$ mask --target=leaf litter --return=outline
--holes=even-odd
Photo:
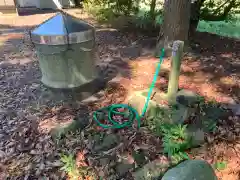
[[[67,121],[86,109],[86,105],[89,112],[114,103],[125,103],[127,94],[130,90],[128,85],[136,89],[143,89],[148,87],[152,70],[145,74],[144,78],[139,79],[139,75],[142,74],[142,69],[137,69],[138,65],[143,68],[144,63],[150,66],[151,62],[146,58],[141,61],[131,61],[130,66],[135,67],[133,78],[125,77],[120,79],[120,83],[110,84],[97,103],[91,103],[84,105],[74,104],[71,98],[60,99],[54,99],[47,89],[40,84],[39,81],[41,75],[33,48],[29,40],[28,31],[23,35],[10,35],[6,37],[1,37],[2,44],[6,43],[6,46],[1,47],[1,53],[5,57],[1,57],[0,66],[0,87],[1,91],[0,98],[0,117],[1,121],[0,130],[0,176],[7,178],[14,179],[18,177],[21,179],[44,178],[49,179],[64,179],[68,174],[59,170],[63,165],[60,159],[62,153],[72,154],[76,155],[76,162],[79,167],[84,166],[94,167],[94,172],[99,173],[103,177],[107,177],[116,178],[116,162],[122,163],[126,161],[129,164],[133,164],[134,168],[156,159],[165,159],[162,150],[161,138],[155,136],[147,129],[143,127],[138,130],[134,128],[115,130],[105,130],[100,128],[95,125],[90,126],[84,131],[73,134],[67,134],[64,139],[60,139],[58,145],[53,141],[49,133],[51,127],[48,129],[46,122],[60,122]],[[222,69],[229,66],[225,64],[224,58],[230,58],[224,53],[220,53],[221,48],[217,47],[214,50],[201,39],[207,39],[200,37],[198,43],[205,47],[205,51],[198,58],[186,57],[182,67],[184,72],[180,79],[180,87],[191,89],[201,94],[210,99],[212,98],[223,102],[235,100],[234,97],[239,97],[235,89],[238,81],[234,68],[230,69]],[[239,116],[230,114],[227,118],[218,120],[217,131],[207,134],[205,143],[202,147],[191,150],[191,158],[202,158],[213,164],[219,162],[227,162],[227,167],[223,170],[217,172],[218,177],[224,179],[237,179],[239,176],[239,154],[240,150],[239,143],[240,124]],[[222,79],[221,84],[217,82],[211,74],[204,71],[207,69],[200,63],[205,62],[215,62],[216,57],[221,57],[220,65],[216,72],[221,74]],[[117,137],[118,144],[99,152],[94,152],[93,150],[97,143],[101,144],[106,136],[113,134]],[[227,50],[232,51],[231,58],[236,58],[235,49],[231,45],[239,46],[239,44],[233,44],[227,38],[226,42],[230,42]],[[100,37],[100,43],[104,43],[104,36],[111,36],[115,42],[115,37],[120,40],[118,45],[122,45],[121,39],[116,32],[114,35],[108,34]],[[224,92],[220,91],[222,85],[224,90],[226,84],[231,85],[230,89]],[[163,78],[158,85],[160,87],[167,83],[167,80]],[[100,54],[102,59],[108,49],[107,46]],[[92,138],[94,134],[101,136],[96,139]],[[126,175],[127,179],[131,179],[131,173]],[[167,68],[169,65],[169,61],[164,61]],[[204,73],[198,73],[200,67]],[[86,179],[92,179],[88,175]],[[220,44],[225,44],[222,40]],[[122,81],[124,85],[119,85]],[[57,95],[62,97],[61,93]],[[201,79],[197,79],[200,75]],[[130,167],[129,171],[133,171]]]

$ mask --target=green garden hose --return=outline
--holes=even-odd
[[[93,118],[97,124],[101,127],[106,129],[109,128],[114,128],[116,129],[133,126],[132,125],[135,119],[136,120],[139,128],[141,123],[141,118],[144,117],[145,113],[146,113],[151,96],[153,90],[162,64],[164,55],[164,49],[162,49],[160,59],[156,69],[155,72],[150,88],[148,92],[147,99],[143,108],[142,114],[140,116],[136,109],[126,104],[113,104],[109,106],[101,108],[96,111],[93,112]],[[106,120],[112,124],[109,125],[101,123],[101,120]],[[123,122],[119,122],[118,120],[115,120],[115,117],[121,117],[121,120],[123,120]],[[107,113],[107,119],[104,118],[102,114]]]

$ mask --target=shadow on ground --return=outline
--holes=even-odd
[[[18,8],[18,12],[19,16],[29,16],[39,14],[46,14],[60,12],[60,10],[49,9],[45,8],[47,9],[30,8]]]
[[[182,61],[181,69],[181,73],[179,83],[180,88],[190,89],[210,99],[214,99],[220,102],[227,103],[238,103],[240,95],[239,93],[240,83],[239,75],[240,69],[240,41],[236,39],[227,38],[207,33],[199,33],[201,32],[195,34],[194,41],[192,44],[192,52],[185,55]],[[166,91],[169,76],[170,68],[171,63],[169,59],[166,59],[163,65],[159,75],[159,80],[156,86],[161,89]]]
[[[64,95],[64,92],[50,91],[40,83],[41,74],[37,60],[34,52],[34,48],[30,42],[28,31],[25,35],[13,30],[17,28],[25,30],[35,26],[13,26],[1,25],[0,29],[12,29],[0,37],[0,115],[1,123],[0,130],[1,150],[7,153],[5,161],[9,173],[12,177],[16,177],[20,174],[16,174],[20,168],[21,173],[25,174],[30,171],[34,172],[42,167],[41,162],[50,161],[54,162],[57,158],[53,156],[56,150],[48,136],[44,139],[38,129],[39,121],[60,121],[70,119],[77,114],[81,117],[81,112],[87,112],[88,106],[76,104],[76,99],[80,99],[77,94],[72,94]],[[182,74],[180,78],[180,86],[189,89],[196,90],[198,87],[202,93],[208,90],[207,87],[211,87],[212,94],[207,93],[206,96],[210,96],[219,92],[221,96],[226,95],[236,99],[239,98],[239,82],[237,78],[239,78],[239,41],[220,37],[204,33],[200,33],[196,35],[195,42],[198,47],[195,51],[194,56],[186,57],[183,61],[182,70]],[[138,46],[133,45],[135,41],[142,42],[142,36],[131,34],[125,34],[117,30],[105,29],[101,29],[97,31],[97,42],[99,53],[99,72],[101,78],[107,82],[119,74],[126,78],[131,79],[133,75],[132,70],[129,64],[135,60],[140,63],[144,46],[153,49],[152,40],[146,41]],[[125,90],[121,89],[117,89],[117,85],[112,85],[103,103],[104,106],[114,103],[118,103],[124,101]],[[139,73],[139,79],[141,83],[143,80],[141,75],[147,67],[151,65],[152,59],[145,58],[146,62]],[[42,173],[47,173],[52,174],[53,168],[44,163],[45,168],[41,169]],[[49,153],[43,154],[31,151],[40,143],[40,148],[37,150],[41,152],[49,150]],[[38,168],[27,169],[30,161]],[[94,87],[89,86],[90,92],[87,96],[92,96]],[[167,79],[168,71],[162,71],[164,78]],[[229,82],[223,79],[230,77],[235,77]],[[105,83],[100,83],[101,88],[105,88]],[[170,64],[166,59],[166,67]],[[17,167],[13,165],[19,163],[21,164]],[[145,79],[150,82],[151,78]],[[8,151],[15,151],[12,154]]]
[[[71,119],[78,114],[80,118],[82,113],[86,113],[89,108],[81,104],[80,101],[105,88],[107,82],[117,74],[118,68],[118,64],[124,63],[120,59],[111,61],[112,65],[107,67],[99,65],[100,69],[103,68],[102,72],[99,72],[101,81],[91,84],[85,85],[88,87],[81,87],[75,90],[70,91],[54,90],[44,87],[40,81],[41,77],[39,66],[34,50],[34,46],[31,44],[28,32],[24,34],[16,31],[16,28],[20,28],[24,30],[29,28],[29,26],[15,27],[2,25],[0,29],[12,29],[8,33],[0,36],[0,113],[1,125],[0,127],[1,151],[9,154],[5,157],[0,157],[1,161],[6,165],[6,177],[18,177],[28,173],[35,172],[38,168],[30,169],[26,169],[26,165],[29,164],[29,160],[38,167],[39,161],[45,161],[35,153],[33,160],[30,156],[31,152],[35,151],[36,146],[43,148],[37,149],[43,152],[51,146],[54,152],[55,147],[51,145],[52,141],[48,138],[48,143],[40,140],[46,136],[39,131],[39,122],[49,119],[53,121],[63,121]],[[54,161],[57,159],[45,154],[49,157],[42,157],[50,161]],[[44,168],[43,171],[47,172],[49,168]],[[20,166],[16,167],[17,162],[21,164]],[[112,73],[106,73],[110,71]]]
[[[197,45],[194,49],[196,56],[192,58],[189,58],[184,61],[183,65],[188,66],[189,69],[193,69],[190,71],[184,70],[182,75],[190,77],[193,82],[198,80],[198,84],[208,84],[214,86],[213,89],[216,92],[224,95],[231,96],[235,101],[239,102],[240,92],[239,93],[240,83],[239,75],[240,69],[240,41],[236,39],[227,38],[207,33],[197,33],[194,40]]]

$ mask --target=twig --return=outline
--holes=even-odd
[[[151,100],[155,97],[156,93],[155,91],[151,97]]]
[[[136,135],[137,132],[135,132],[129,139],[128,147],[131,143],[132,145],[132,141],[135,139]]]
[[[89,118],[89,123],[85,128],[86,130],[92,125],[93,121],[93,119],[91,118]],[[91,116],[92,118],[92,113],[90,114]]]
[[[110,154],[114,151],[116,151],[116,150],[121,148],[121,147],[125,144],[121,143],[119,145],[107,151],[105,151],[101,152],[105,155],[109,155]]]

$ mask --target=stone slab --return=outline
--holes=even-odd
[[[132,173],[134,180],[150,180],[157,179],[161,176],[166,172],[170,165],[168,162],[164,163],[160,160],[155,160],[151,162],[150,162],[137,171]]]
[[[181,104],[187,106],[191,106],[198,102],[199,101],[199,97],[201,97],[194,92],[189,90],[183,89],[179,91],[178,92],[176,97],[176,101]]]
[[[154,90],[155,97],[149,101],[149,103],[146,114],[144,114],[148,117],[157,115],[157,109],[162,109],[160,110],[164,112],[163,115],[163,119],[165,122],[172,123],[182,123],[194,112],[194,108],[189,107],[185,105],[181,104],[176,101],[172,99],[168,99],[166,94],[161,93]],[[142,114],[145,103],[147,98],[147,94],[148,90],[144,90],[142,91],[138,91],[134,93],[128,98],[128,102],[131,106],[137,110],[140,115]],[[168,101],[170,105],[171,106],[167,105],[161,103],[161,100]]]

